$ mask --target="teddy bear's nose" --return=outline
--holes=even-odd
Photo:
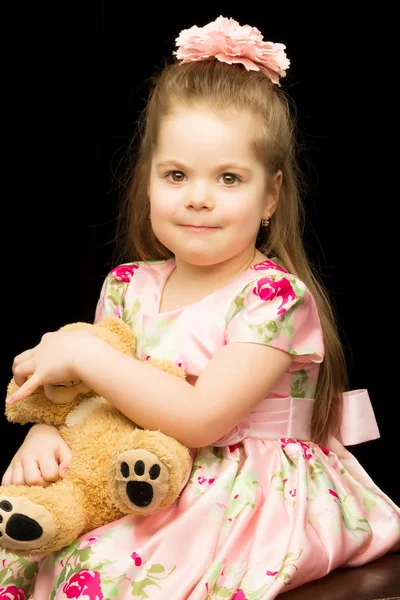
[[[129,481],[127,484],[127,494],[130,500],[135,506],[142,507],[146,507],[152,502],[154,493],[152,485],[144,481]]]
[[[33,519],[23,514],[15,513],[9,518],[6,528],[6,534],[11,538],[18,541],[32,541],[41,537],[43,533],[42,527]]]

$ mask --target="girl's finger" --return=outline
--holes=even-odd
[[[35,363],[33,358],[24,361],[17,365],[14,369],[14,380],[16,384],[20,387],[26,382],[29,377],[35,370]]]
[[[50,454],[40,459],[39,464],[40,469],[43,479],[47,482],[53,482],[58,480],[60,476],[59,469],[59,465],[57,461],[53,455]]]
[[[20,354],[15,357],[13,363],[12,368],[13,372],[18,365],[26,360],[30,360],[33,356],[33,349],[29,349]]]
[[[9,405],[15,404],[21,401],[27,397],[31,394],[42,384],[40,375],[35,374],[30,377],[19,389],[6,399],[6,403]]]
[[[24,479],[27,485],[31,486],[38,485],[42,486],[46,484],[43,478],[38,464],[35,460],[27,458],[23,463],[23,467]]]
[[[1,485],[5,486],[13,484],[12,483],[12,473],[13,469],[11,465],[11,463],[5,472],[2,478]]]
[[[13,468],[11,476],[11,484],[18,485],[25,485],[24,473],[22,465],[19,461],[13,465]]]

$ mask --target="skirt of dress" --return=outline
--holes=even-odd
[[[222,448],[209,447],[200,449],[195,459],[191,476],[179,500],[172,506],[150,517],[127,517],[85,535],[72,545],[42,560],[20,559],[9,553],[0,553],[0,600],[129,600],[133,598],[156,600],[270,600],[287,590],[323,576],[339,566],[359,566],[400,548],[400,509],[378,488],[355,458],[333,437],[328,449],[316,444],[283,438],[278,440],[247,439],[238,445]]]

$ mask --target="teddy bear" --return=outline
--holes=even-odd
[[[80,380],[64,384],[42,386],[24,400],[16,404],[6,406],[6,416],[9,421],[22,424],[43,423],[55,426],[72,451],[72,458],[65,476],[45,487],[21,485],[0,486],[0,546],[20,556],[43,556],[71,544],[83,534],[128,514],[149,515],[173,503],[179,496],[190,475],[192,457],[189,449],[176,440],[158,431],[146,430],[137,426],[104,398],[99,396]],[[119,318],[111,316],[94,325],[82,322],[65,325],[61,330],[72,330],[82,327],[91,328],[94,334],[126,354],[134,356],[135,338],[129,326]],[[170,362],[153,360],[148,361],[154,366],[182,378],[186,376],[181,368]],[[11,379],[7,396],[17,390],[17,385]]]

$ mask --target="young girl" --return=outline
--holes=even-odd
[[[293,127],[280,81],[289,65],[284,45],[265,42],[258,30],[219,16],[215,22],[183,31],[177,40],[176,59],[158,77],[147,107],[141,148],[127,198],[128,247],[131,257],[141,259],[115,267],[107,276],[97,306],[96,321],[114,313],[129,323],[137,338],[136,360],[127,357],[86,332],[58,332],[46,335],[38,345],[16,357],[12,371],[20,388],[8,401],[19,402],[40,385],[80,378],[143,428],[160,429],[196,451],[188,483],[175,504],[149,517],[128,517],[90,533],[54,556],[27,561],[3,552],[0,564],[0,597],[45,600],[74,598],[107,599],[144,598],[170,600],[273,599],[281,592],[322,576],[340,566],[360,566],[400,547],[400,510],[374,483],[344,446],[379,437],[367,391],[346,392],[344,359],[326,295],[314,277],[303,250]],[[56,478],[69,461],[68,449],[52,427],[34,426],[6,472],[2,483],[43,484]],[[171,360],[183,366],[188,377],[184,382],[147,364],[148,357]]]

